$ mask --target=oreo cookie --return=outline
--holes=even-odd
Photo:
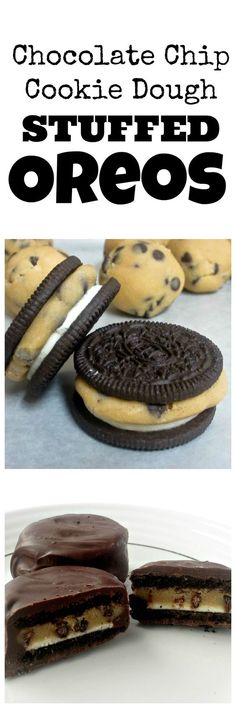
[[[78,346],[83,341],[87,334],[103,313],[107,308],[117,293],[120,287],[118,283],[115,279],[111,278],[104,287],[96,286],[90,290],[96,290],[96,293],[64,333],[57,340],[52,348],[42,361],[32,376],[28,384],[27,395],[28,398],[35,398],[39,396],[59,370]]]
[[[34,319],[48,300],[65,279],[69,275],[82,264],[79,258],[75,256],[70,256],[60,263],[46,276],[20,311],[11,323],[5,334],[5,369],[6,369],[17,346]]]
[[[132,585],[132,592],[130,596],[131,616],[142,624],[183,626],[213,628],[221,627],[229,629],[231,625],[231,570],[226,566],[216,563],[204,561],[185,560],[169,561],[151,562],[132,571],[130,578]]]
[[[74,360],[77,373],[73,403],[73,412],[76,419],[85,431],[99,440],[116,446],[144,450],[158,450],[173,447],[189,441],[203,433],[214,417],[216,404],[222,399],[226,392],[226,379],[223,370],[223,361],[221,352],[213,342],[198,333],[177,325],[155,322],[135,322],[131,321],[102,328],[89,335],[75,353]]]
[[[62,261],[46,276],[14,319],[7,331],[5,337],[5,365],[7,378],[16,381],[29,380],[26,397],[30,398],[38,396],[83,339],[94,324],[108,306],[118,291],[120,286],[116,280],[112,279],[103,287],[96,285],[96,269],[92,266],[84,266],[77,257],[71,256]]]
[[[124,585],[113,575],[100,569],[89,567],[80,567],[72,565],[47,567],[27,575],[22,575],[7,583],[5,590],[6,602],[6,677],[11,677],[30,672],[37,668],[48,665],[56,661],[77,655],[84,651],[97,646],[125,631],[129,624],[129,611],[127,591]]]

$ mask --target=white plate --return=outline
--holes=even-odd
[[[79,656],[6,682],[6,702],[13,703],[145,703],[149,702],[178,703],[218,702],[225,703],[230,701],[230,636],[227,631],[205,632],[201,629],[162,627],[142,627],[133,620],[127,633],[100,647]],[[130,570],[152,560],[190,557],[230,564],[230,533],[227,527],[191,516],[155,509],[120,506],[73,505],[68,507],[59,506],[29,509],[6,514],[6,581],[10,579],[10,557],[21,529],[34,520],[61,513],[86,512],[103,514],[111,517],[129,527],[130,540],[129,547]]]

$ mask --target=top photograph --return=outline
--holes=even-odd
[[[5,241],[5,284],[6,324],[5,347],[6,395],[6,454],[5,465],[7,469],[93,469],[100,468],[135,469],[190,469],[229,469],[231,465],[230,452],[230,365],[231,313],[230,289],[231,265],[231,241],[227,239],[67,239],[9,239]]]

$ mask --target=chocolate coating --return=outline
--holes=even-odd
[[[231,569],[218,563],[185,560],[181,561],[161,561],[147,564],[138,569],[134,570],[131,574],[132,589],[134,593],[130,595],[131,616],[143,624],[197,626],[202,627],[221,627],[229,629],[231,625],[230,607],[231,603]],[[147,599],[149,593],[158,592],[161,599],[161,593],[172,590],[174,599],[175,594],[184,602],[185,592],[190,593],[192,588],[191,608],[182,608],[176,606],[169,609],[162,605],[155,609],[150,607]],[[201,608],[201,592],[206,593],[206,597],[210,591],[217,593],[222,597],[224,605],[224,611]],[[148,588],[146,597],[139,594],[146,588]]]
[[[30,671],[36,667],[81,651],[89,647],[102,642],[127,628],[129,621],[128,601],[125,586],[114,576],[101,570],[86,567],[64,566],[57,566],[43,569],[26,575],[22,575],[9,582],[6,586],[6,636],[7,640],[6,659],[6,675],[11,676]],[[52,646],[46,646],[34,651],[27,651],[17,640],[17,635],[21,627],[28,628],[29,640],[33,625],[42,624],[51,620],[58,623],[59,637],[65,638],[63,618],[71,612],[75,612],[80,616],[86,608],[99,606],[104,604],[109,606],[110,601],[122,605],[122,611],[113,623],[113,627],[103,632],[97,631],[77,639],[60,642]],[[80,627],[80,631],[86,630]]]
[[[177,560],[179,561],[162,561],[145,564],[132,572],[130,577],[134,587],[142,585],[150,580],[157,581],[161,579],[166,580],[170,583],[181,580],[181,584],[188,583],[192,581],[204,584],[208,582],[216,583],[221,582],[226,582],[230,583],[231,577],[231,569],[224,565],[205,561]]]
[[[89,514],[69,514],[40,520],[27,526],[21,533],[11,560],[11,572],[13,577],[49,566],[62,565],[83,565],[100,568],[113,574],[123,581],[127,578],[128,570],[128,558],[127,551],[128,531],[118,523],[106,517]]]

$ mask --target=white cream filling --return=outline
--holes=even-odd
[[[200,606],[194,609],[190,604],[187,603],[183,606],[176,605],[174,608],[172,603],[163,603],[161,604],[157,602],[147,603],[147,608],[153,610],[172,610],[198,612],[224,613],[226,611],[222,608],[222,604],[216,605],[211,605],[207,603],[202,602]]]
[[[71,325],[81,313],[84,309],[90,302],[95,295],[99,292],[102,286],[100,285],[96,285],[91,287],[75,305],[71,308],[66,317],[64,321],[50,336],[38,355],[33,362],[28,372],[27,377],[30,380],[41,364],[45,358],[51,351],[60,338],[65,334]]]
[[[106,622],[108,623],[94,625],[94,626],[82,632],[80,631],[74,632],[76,631],[69,631],[66,637],[47,636],[43,639],[39,639],[35,638],[35,639],[31,641],[27,648],[28,651],[36,650],[42,648],[59,643],[66,641],[72,638],[75,638],[98,631],[103,631],[113,627],[113,622]]]
[[[130,424],[123,424],[117,423],[113,421],[111,422],[107,419],[99,415],[99,419],[103,420],[111,425],[116,428],[127,430],[142,432],[158,432],[162,430],[166,430],[179,427],[179,426],[184,424],[197,417],[198,416],[190,416],[186,418],[168,423],[159,424],[153,425],[144,425],[138,424],[134,425]],[[95,415],[94,411],[92,415]]]

